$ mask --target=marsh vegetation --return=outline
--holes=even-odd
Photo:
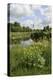
[[[50,74],[51,72],[51,28],[48,26],[44,27],[44,29],[40,30],[42,29],[36,29],[38,30],[34,29],[35,30],[28,28],[30,27],[24,28],[26,27],[21,27],[19,23],[10,24],[9,22],[10,26],[10,35],[9,33],[10,37],[10,44],[9,42],[10,50],[10,76],[15,76],[19,75],[17,76],[30,75],[35,75],[39,74],[37,75],[42,74]]]

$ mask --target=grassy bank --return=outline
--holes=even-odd
[[[12,44],[16,43],[15,44],[21,40],[25,40],[30,38],[31,32],[10,32],[10,43]]]
[[[37,74],[35,75],[40,74],[50,74],[51,72],[51,41],[45,40],[41,40],[43,41],[34,42],[33,45],[31,45],[25,48],[18,44],[15,45],[17,46],[10,48],[10,75],[13,76],[20,75],[18,76],[23,75],[33,75]],[[22,38],[23,36],[25,35],[21,33]],[[14,34],[14,35],[18,36],[15,34]],[[27,34],[29,33],[24,33]]]

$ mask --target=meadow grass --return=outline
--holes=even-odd
[[[22,47],[22,46],[18,44],[17,43],[14,47],[10,48],[10,76],[17,76],[30,75],[35,75],[39,74],[37,75],[46,74],[50,74],[51,72],[51,41],[49,40],[50,41],[46,40],[42,40],[42,41],[35,42],[31,45],[27,47]],[[24,35],[25,34],[21,34],[23,38]],[[20,36],[20,33],[19,34]]]

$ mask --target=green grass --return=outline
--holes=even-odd
[[[15,45],[15,47],[10,48],[10,76],[16,76],[31,75],[35,75],[39,74],[37,75],[46,74],[50,74],[51,72],[51,41],[45,40],[41,40],[43,41],[34,42],[33,45],[31,45],[25,48],[18,44]],[[21,36],[24,37],[25,37],[23,33],[21,33]],[[17,35],[13,33],[14,37],[15,36],[19,35],[17,33]],[[19,34],[20,36],[20,32]]]
[[[21,40],[25,40],[30,38],[31,32],[10,32],[10,43],[12,44],[16,43],[15,44],[19,42]]]

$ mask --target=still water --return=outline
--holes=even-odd
[[[23,41],[25,40],[23,40],[20,42],[21,46],[26,47],[32,44],[33,44],[33,40],[32,39],[28,39],[28,40]]]
[[[29,40],[21,40],[19,44],[20,45],[23,47],[25,47],[29,46],[33,44],[33,40],[31,39],[27,39]],[[16,46],[16,44],[11,44],[10,47],[11,48]]]

